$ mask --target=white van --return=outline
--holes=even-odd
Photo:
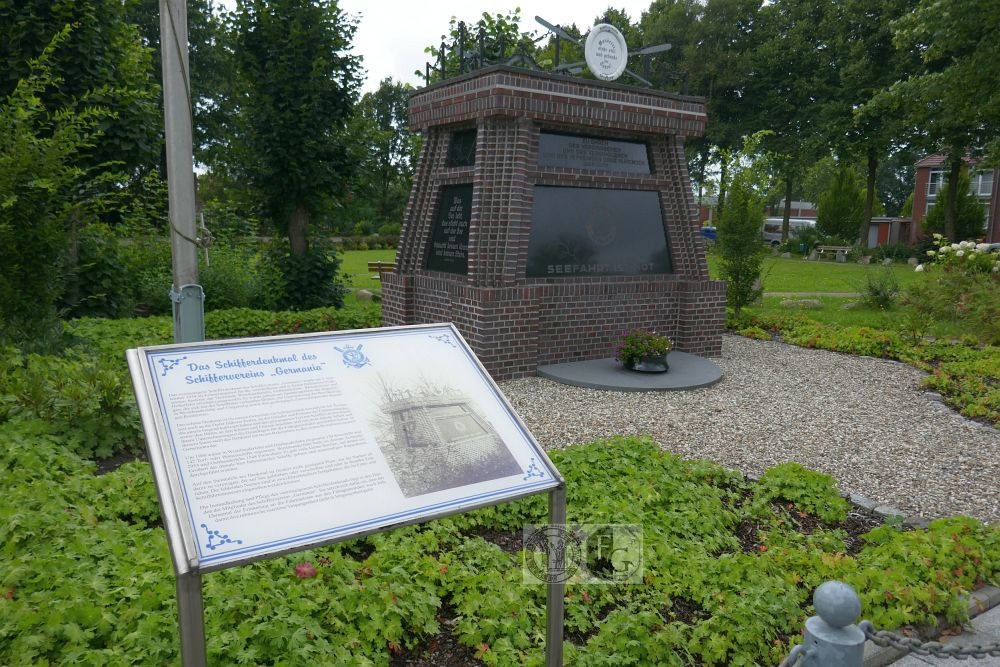
[[[765,221],[762,230],[763,239],[764,243],[774,246],[780,245],[782,232],[783,218],[779,217],[768,217]],[[805,228],[815,228],[815,220],[806,218],[790,218],[789,223],[789,232],[790,238],[796,236],[798,231]]]

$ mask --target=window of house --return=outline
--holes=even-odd
[[[927,195],[928,199],[932,199],[936,197],[944,182],[944,171],[940,169],[930,170],[927,187]]]
[[[971,186],[973,193],[980,197],[988,197],[991,195],[993,183],[993,170],[976,173],[972,178]]]

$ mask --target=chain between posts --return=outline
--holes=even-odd
[[[940,658],[954,658],[958,660],[964,660],[969,658],[982,659],[989,657],[1000,657],[1000,641],[985,645],[973,643],[961,645],[945,644],[934,641],[925,642],[894,632],[883,630],[876,630],[873,624],[868,621],[862,621],[858,626],[864,631],[866,638],[881,647],[889,647],[907,653],[911,653],[922,656],[929,655]]]

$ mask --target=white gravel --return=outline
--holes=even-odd
[[[613,392],[573,387],[537,377],[501,382],[500,387],[540,444],[546,448],[558,448],[617,435],[649,435],[667,450],[687,458],[706,458],[755,477],[774,464],[792,460],[835,477],[842,492],[896,508],[909,517],[930,519],[961,514],[1000,525],[1000,430],[962,417],[919,386],[924,373],[900,363],[725,335],[722,358],[713,359],[724,371],[723,379],[712,387],[689,391],[645,392]]]

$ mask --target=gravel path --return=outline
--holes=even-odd
[[[573,387],[537,377],[501,382],[500,387],[537,440],[547,449],[621,435],[649,435],[665,449],[687,458],[706,458],[755,477],[775,464],[791,460],[834,476],[842,491],[894,507],[911,517],[935,518],[963,514],[1000,526],[1000,430],[965,419],[920,388],[922,372],[900,363],[725,335],[722,358],[713,360],[724,370],[724,379],[713,387],[685,392],[612,392]]]

